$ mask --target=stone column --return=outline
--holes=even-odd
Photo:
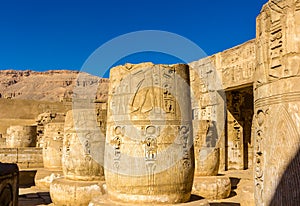
[[[50,187],[51,182],[55,179],[61,176],[62,176],[62,152],[64,132],[64,123],[50,123],[46,124],[44,129],[43,144],[43,158],[44,168],[38,170],[35,176],[35,184],[40,188],[42,188],[49,189]]]
[[[36,146],[37,128],[36,126],[11,126],[7,129],[6,146],[6,147],[10,148],[29,147],[34,147]]]
[[[53,180],[50,186],[50,193],[52,201],[56,205],[73,205],[77,206],[82,205],[88,205],[92,197],[100,195],[103,193],[102,186],[103,183],[99,182],[104,180],[104,173],[103,166],[99,164],[99,158],[103,158],[103,154],[99,149],[104,143],[105,139],[98,126],[95,110],[81,109],[67,111],[64,127],[63,154],[62,155],[62,166],[64,177]]]
[[[224,157],[225,142],[224,135],[225,107],[224,98],[225,94],[222,90],[222,86],[217,74],[215,67],[216,56],[212,56],[190,64],[191,68],[191,83],[192,101],[193,121],[195,156],[195,174],[193,186],[193,193],[208,199],[221,199],[229,196],[231,189],[230,178],[218,175],[220,160],[220,151]]]
[[[17,163],[20,170],[20,174],[22,175],[25,173],[30,173],[34,175],[37,168],[43,167],[42,153],[41,148],[35,148],[36,142],[36,136],[37,138],[36,129],[37,127],[33,125],[23,126],[11,126],[7,129],[6,142],[6,148],[0,148],[0,156],[1,162],[6,163]],[[20,184],[26,184],[30,185],[34,184],[33,179],[29,178],[22,178]]]
[[[179,203],[188,201],[191,193],[194,171],[194,159],[192,133],[189,81],[189,67],[185,65],[154,65],[150,62],[136,65],[128,64],[111,69],[110,76],[111,85],[109,90],[107,132],[105,154],[105,173],[107,189],[109,199],[120,203],[127,202],[134,204],[143,204],[147,203],[156,204]]]
[[[278,0],[276,1],[269,1],[263,8],[257,19],[257,35],[256,39],[257,47],[257,64],[254,89],[255,105],[254,129],[255,137],[255,156],[254,167],[255,189],[255,199],[257,205],[296,205],[300,200],[300,154],[299,150],[300,142],[300,74],[300,1],[292,0]]]

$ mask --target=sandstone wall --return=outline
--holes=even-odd
[[[240,149],[234,155],[243,154],[243,136],[239,135],[233,135],[236,130],[225,131],[226,125],[225,126],[226,117],[231,115],[231,111],[227,107],[226,91],[230,91],[234,89],[239,89],[252,86],[254,79],[253,73],[254,74],[256,63],[255,39],[235,47],[197,61],[190,63],[191,69],[191,78],[192,104],[194,127],[194,140],[196,144],[200,155],[201,151],[208,150],[207,144],[220,148],[220,170],[224,170],[228,166],[226,162],[228,154],[228,143],[226,139],[232,139],[232,142],[236,142]],[[236,169],[244,169],[244,164],[243,155],[240,155]],[[224,135],[230,133],[230,138]],[[212,127],[207,127],[206,125],[215,125]],[[205,140],[210,139],[210,143]],[[253,116],[251,112],[249,116]],[[242,128],[239,132],[243,132]],[[251,126],[251,119],[249,121]]]
[[[257,205],[296,205],[300,199],[300,192],[299,187],[300,177],[299,173],[300,165],[300,96],[300,0],[278,0],[276,1],[270,1],[264,5],[261,13],[257,19],[257,35],[256,39],[257,51],[257,69],[255,75],[255,85],[254,89],[255,103],[255,122],[254,120],[255,136],[255,197]]]

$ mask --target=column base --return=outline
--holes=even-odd
[[[50,189],[50,185],[54,179],[55,179],[59,178],[63,176],[63,174],[62,170],[54,170],[43,168],[42,169],[38,169],[36,174],[35,177],[34,182],[35,180],[35,185],[40,189],[44,189],[48,190]]]
[[[194,194],[210,200],[217,200],[226,198],[230,195],[231,189],[231,185],[230,178],[225,176],[200,176],[202,177],[197,176],[199,177],[194,177],[194,180],[192,194]]]
[[[94,197],[101,196],[106,193],[105,192],[103,185],[104,182],[98,181],[82,181],[70,180],[63,178],[54,179],[50,186],[50,195],[54,206],[79,206],[88,205],[91,200]]]

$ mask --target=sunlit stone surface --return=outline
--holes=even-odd
[[[189,67],[185,65],[155,65],[149,63],[134,65],[129,64],[113,68],[110,73],[110,84],[108,103],[108,116],[105,155],[105,175],[107,187],[108,197],[113,200],[138,204],[143,203],[177,203],[189,201],[191,193],[194,171],[194,159],[192,135],[193,131],[191,119],[191,112],[189,78]]]

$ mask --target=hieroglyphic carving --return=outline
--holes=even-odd
[[[228,169],[244,169],[248,160],[244,160],[245,151],[244,150],[244,133],[243,129],[245,125],[245,118],[243,114],[242,109],[246,110],[245,96],[248,95],[247,89],[242,90],[235,90],[227,93],[227,98],[228,102],[227,107],[228,111],[227,112],[227,121],[228,151]],[[251,121],[248,122],[251,124]]]
[[[176,101],[174,96],[175,96],[174,92],[175,90],[174,86],[175,70],[174,68],[164,68],[162,78],[164,92],[163,90],[163,103],[162,103],[164,111],[167,113],[175,114],[175,102]]]
[[[108,129],[106,138],[105,159],[105,171],[107,188],[112,199],[122,201],[125,197],[128,202],[158,203],[162,202],[162,197],[164,203],[174,203],[175,197],[177,202],[184,202],[188,200],[191,191],[193,175],[193,162],[194,154],[191,147],[188,143],[182,145],[174,144],[174,140],[179,139],[179,134],[178,127],[188,125],[191,129],[191,109],[189,81],[189,67],[186,65],[155,65],[151,63],[142,63],[144,64],[131,65],[129,69],[126,65],[113,68],[110,71],[110,77],[112,82],[120,82],[119,79],[127,79],[130,86],[129,100],[126,104],[127,109],[127,113],[123,114],[111,106],[111,102],[125,94],[116,89],[114,91],[112,85],[110,85],[108,100]],[[117,126],[126,127],[125,133],[120,142],[113,130]],[[190,149],[188,154],[191,164],[186,164],[188,168],[185,170],[182,160],[188,158],[182,154],[184,146]],[[114,168],[115,151],[117,155],[120,150],[119,169]],[[185,140],[186,134],[182,128],[181,137]],[[125,70],[124,74],[120,74],[120,70]],[[112,139],[116,144],[112,146]]]
[[[261,205],[263,202],[264,178],[264,171],[263,173],[264,167],[264,148],[263,146],[265,126],[265,121],[267,113],[267,110],[262,111],[264,110],[259,109],[255,115],[254,117],[255,133],[255,138],[254,159],[254,173],[255,189],[256,205]]]
[[[145,135],[145,140],[143,141],[144,147],[145,158],[147,171],[148,173],[148,194],[153,194],[155,183],[155,170],[156,166],[155,162],[157,157],[157,148],[158,150],[157,138],[155,137],[159,136],[159,127],[151,126],[147,126],[145,129],[144,133]]]
[[[184,168],[189,168],[191,164],[190,160],[190,156],[189,151],[190,149],[188,145],[189,145],[189,136],[190,130],[188,125],[184,125],[186,126],[180,126],[179,129],[179,137],[180,143],[182,146],[183,151],[182,160]]]
[[[115,168],[116,169],[120,168],[119,167],[121,155],[121,150],[122,138],[124,135],[125,127],[122,128],[121,126],[116,126],[113,131],[114,131],[114,137],[112,141],[110,142],[113,146],[114,152],[114,158],[113,156],[114,164],[113,164]]]
[[[283,35],[281,19],[280,18],[282,13],[281,9],[278,5],[271,1],[269,4],[270,7],[272,12],[271,11],[272,19],[271,17],[270,34],[269,46],[270,50],[270,65],[269,76],[272,77],[277,78],[281,76],[282,75],[280,72],[282,65],[283,45]]]
[[[244,44],[231,49],[225,51],[219,54],[221,61],[221,68],[217,68],[217,70],[221,70],[222,74],[222,81],[225,88],[236,86],[242,84],[250,83],[253,81],[253,77],[255,66],[255,42],[252,40]]]

